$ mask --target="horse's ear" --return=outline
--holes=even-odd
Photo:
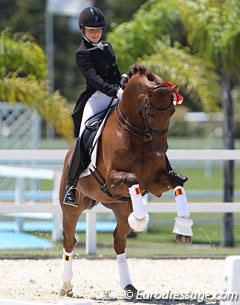
[[[168,91],[174,93],[178,92],[179,86],[177,85],[173,85],[172,87],[168,87]]]

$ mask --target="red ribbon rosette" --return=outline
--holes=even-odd
[[[175,97],[174,100],[174,104],[182,104],[183,100],[183,97],[177,92],[174,93]],[[166,81],[167,82],[163,83],[169,87],[171,87],[176,86],[170,82]]]

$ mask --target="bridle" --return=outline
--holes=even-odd
[[[149,107],[154,111],[161,113],[163,113],[167,112],[171,110],[175,107],[172,101],[171,102],[167,107],[163,109],[159,109],[153,106],[150,100],[145,96],[144,100],[143,101],[138,108],[136,112],[137,113],[139,113],[143,108],[143,115],[145,127],[144,130],[137,127],[128,122],[125,118],[120,109],[120,102],[117,104],[116,109],[116,113],[117,119],[121,128],[130,132],[141,138],[144,142],[148,142],[153,140],[154,137],[159,136],[163,136],[167,134],[168,132],[168,126],[163,130],[158,130],[152,129],[149,125],[149,120],[147,114],[147,108]],[[165,87],[166,86],[160,84],[153,87],[152,90],[155,90],[161,87]]]
[[[145,142],[150,142],[154,154],[158,157],[161,155],[156,148],[153,139],[157,136],[162,136],[166,135],[168,131],[168,127],[163,130],[158,130],[152,129],[149,125],[149,121],[147,113],[147,108],[150,107],[154,111],[161,113],[164,113],[171,110],[175,107],[172,99],[171,102],[166,108],[162,109],[158,109],[152,105],[151,101],[145,96],[143,101],[137,109],[136,114],[143,110],[143,116],[144,120],[145,128],[144,130],[137,127],[128,122],[125,118],[120,109],[120,102],[117,103],[115,110],[116,116],[119,124],[123,130],[127,130],[128,132],[133,134],[141,138]],[[99,184],[102,191],[108,196],[112,198],[116,198],[112,194],[108,187],[107,183],[100,173],[97,168],[93,168],[95,169],[91,172],[93,176]],[[117,200],[125,201],[129,201],[131,199],[128,197],[121,197]],[[165,87],[165,85],[160,85],[160,84],[153,87],[152,90],[155,90],[161,87]]]

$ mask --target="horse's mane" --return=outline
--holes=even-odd
[[[154,82],[156,84],[162,84],[162,79],[156,75],[154,74],[144,66],[139,64],[135,64],[128,72],[127,74],[129,78],[129,79],[133,76],[138,75],[142,76],[142,75],[146,77],[149,81]]]

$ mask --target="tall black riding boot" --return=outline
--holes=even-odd
[[[83,168],[80,157],[80,147],[81,141],[80,137],[79,137],[76,142],[69,170],[67,180],[66,190],[63,202],[64,204],[74,206],[72,207],[76,207],[78,206],[78,202],[76,197],[77,185],[79,177],[83,169]]]
[[[188,177],[180,175],[179,176],[175,170],[173,170],[173,169],[168,158],[166,154],[165,153],[165,157],[166,167],[171,177],[172,183],[173,184],[175,185],[173,186],[179,186],[177,185],[183,186],[185,182],[189,181],[188,180]]]

